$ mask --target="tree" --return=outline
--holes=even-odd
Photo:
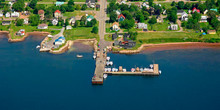
[[[148,0],[149,4],[149,6],[153,6],[153,0]]]
[[[220,5],[220,0],[217,0],[216,5],[217,6],[219,7]]]
[[[132,19],[133,19],[131,13],[130,12],[126,10],[127,11],[123,11],[122,13],[125,17],[125,18],[129,20]]]
[[[167,11],[167,17],[169,21],[176,23],[177,17],[177,11],[176,6],[175,8],[171,8],[173,9]]]
[[[136,32],[129,31],[128,33],[130,36],[131,40],[137,40],[137,37],[138,33]]]
[[[81,10],[81,7],[78,3],[76,6],[76,10]]]
[[[188,9],[188,10],[192,8],[192,4],[188,2],[184,5],[184,9]]]
[[[23,0],[18,0],[18,1],[14,3],[12,7],[15,11],[19,11],[20,12],[24,10],[25,5]]]
[[[119,7],[121,10],[122,11],[128,10],[129,8],[130,7],[126,4],[122,4],[120,5],[119,6]]]
[[[68,26],[69,24],[69,20],[67,18],[65,21],[65,26]]]
[[[69,0],[68,2],[68,6],[73,5],[71,6],[75,5],[73,0]]]
[[[74,27],[78,27],[80,25],[80,21],[76,21],[74,25]]]
[[[73,12],[74,10],[74,6],[70,5],[68,5],[67,10],[69,12]]]
[[[179,9],[183,9],[184,7],[184,2],[183,1],[179,1],[178,3],[178,7]]]
[[[201,9],[199,10],[203,13],[206,9],[206,5],[204,4],[199,4],[198,9]]]
[[[97,34],[98,32],[98,27],[96,26],[94,26],[92,30],[92,34],[93,33]]]
[[[81,10],[86,10],[87,9],[87,5],[85,4],[83,4],[81,8]]]
[[[174,0],[171,4],[171,6],[176,6],[176,2]]]
[[[117,16],[116,12],[111,12],[110,15],[110,22],[115,22],[117,20]]]
[[[143,14],[140,12],[138,12],[136,16],[136,20],[138,20],[140,22],[144,22],[145,19]]]
[[[149,24],[153,25],[153,24],[157,23],[157,21],[156,17],[153,16],[149,21]]]
[[[161,11],[162,13],[162,8],[158,5],[154,5],[155,13],[155,14],[160,15]]]
[[[205,5],[206,3],[207,8],[209,9],[213,8],[213,6],[215,3],[214,4],[212,0],[206,0]]]
[[[40,20],[40,19],[39,15],[30,15],[29,17],[29,21],[32,27],[33,26],[37,26],[39,24]]]
[[[149,17],[149,13],[147,11],[143,11],[144,18],[146,21]]]
[[[64,26],[64,20],[61,20],[61,26]]]
[[[38,0],[32,0],[29,5],[29,7],[31,7],[33,9],[36,7],[37,3]]]
[[[87,19],[85,15],[83,16],[82,16],[80,21],[80,25],[83,26],[85,25]]]
[[[201,14],[200,14],[196,12],[195,11],[192,15],[192,18],[196,21],[194,22],[199,22],[201,19]]]
[[[61,5],[60,7],[60,11],[63,13],[67,12],[66,11],[66,9],[64,5]]]
[[[24,20],[25,19],[18,19],[16,25],[17,26],[23,26]]]
[[[126,19],[123,21],[119,23],[121,23],[121,27],[125,28],[126,29],[132,29],[130,28],[134,27],[135,21],[134,19],[129,19],[131,20]]]

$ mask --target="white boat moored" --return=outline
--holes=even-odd
[[[77,58],[82,58],[84,56],[82,55],[77,55]]]
[[[104,74],[103,77],[105,80],[107,78],[107,74]]]
[[[161,72],[163,71],[159,70],[159,74],[163,73]]]
[[[106,57],[106,60],[109,61],[110,59],[110,57]]]
[[[37,45],[36,48],[40,48],[40,45]]]
[[[153,68],[153,64],[150,64],[150,68],[152,69]]]
[[[94,54],[93,59],[96,59],[96,56]]]

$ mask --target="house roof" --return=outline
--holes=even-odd
[[[90,15],[86,17],[88,18],[86,19],[92,18],[90,19],[94,19],[94,16]]]
[[[49,26],[47,24],[39,24],[38,27],[42,27]]]
[[[192,11],[195,12],[195,11],[199,13],[200,13],[200,10],[195,8],[195,6]]]
[[[177,13],[183,13],[185,11],[183,10],[177,10]]]
[[[208,30],[207,32],[209,33],[210,32],[216,32],[216,30]]]
[[[121,13],[118,17],[118,19],[122,17],[125,19],[125,16],[122,14]]]
[[[62,13],[58,10],[57,10],[53,13]]]
[[[115,25],[119,26],[119,23],[118,22],[114,22],[113,25],[114,26]]]
[[[44,14],[44,10],[38,10],[38,14]]]
[[[95,0],[90,0],[86,0],[86,4],[87,3],[90,1],[90,3],[95,3]]]
[[[207,16],[201,16],[201,19],[207,19]]]
[[[2,21],[3,25],[5,23],[11,23],[11,21]]]
[[[210,9],[210,10],[218,12],[218,10],[216,9]]]

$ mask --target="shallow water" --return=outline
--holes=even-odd
[[[55,55],[48,53],[40,53],[36,47],[44,37],[30,36],[24,42],[14,43],[8,43],[6,38],[0,37],[0,110],[71,110],[76,109],[105,110],[119,110],[123,109],[132,110],[138,109],[159,110],[193,110],[197,109],[204,110],[218,110],[220,102],[220,85],[219,76],[220,78],[220,49],[216,48],[200,49],[174,50],[169,50],[147,53],[147,52],[135,55],[109,54],[114,62],[113,67],[123,66],[129,69],[136,66],[141,67],[147,66],[153,62],[159,64],[162,73],[159,77],[139,76],[110,76],[104,81],[104,85],[100,86],[95,86],[91,85],[91,80],[95,67],[95,62],[92,58],[93,54],[92,47],[76,43],[75,48],[63,54]],[[85,57],[81,59],[76,58],[76,54],[81,54]]]

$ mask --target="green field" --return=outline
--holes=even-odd
[[[78,28],[74,28],[70,30],[65,30],[64,35],[65,36],[67,40],[71,40],[82,39],[88,39],[97,38],[98,40],[98,34],[91,33],[92,29],[92,27],[76,27]]]
[[[73,16],[82,16],[86,14],[93,15],[94,17],[95,13],[94,12],[86,13],[87,12],[83,12],[76,10],[78,11],[70,12],[66,12],[62,15],[64,16],[68,18],[69,18]]]

